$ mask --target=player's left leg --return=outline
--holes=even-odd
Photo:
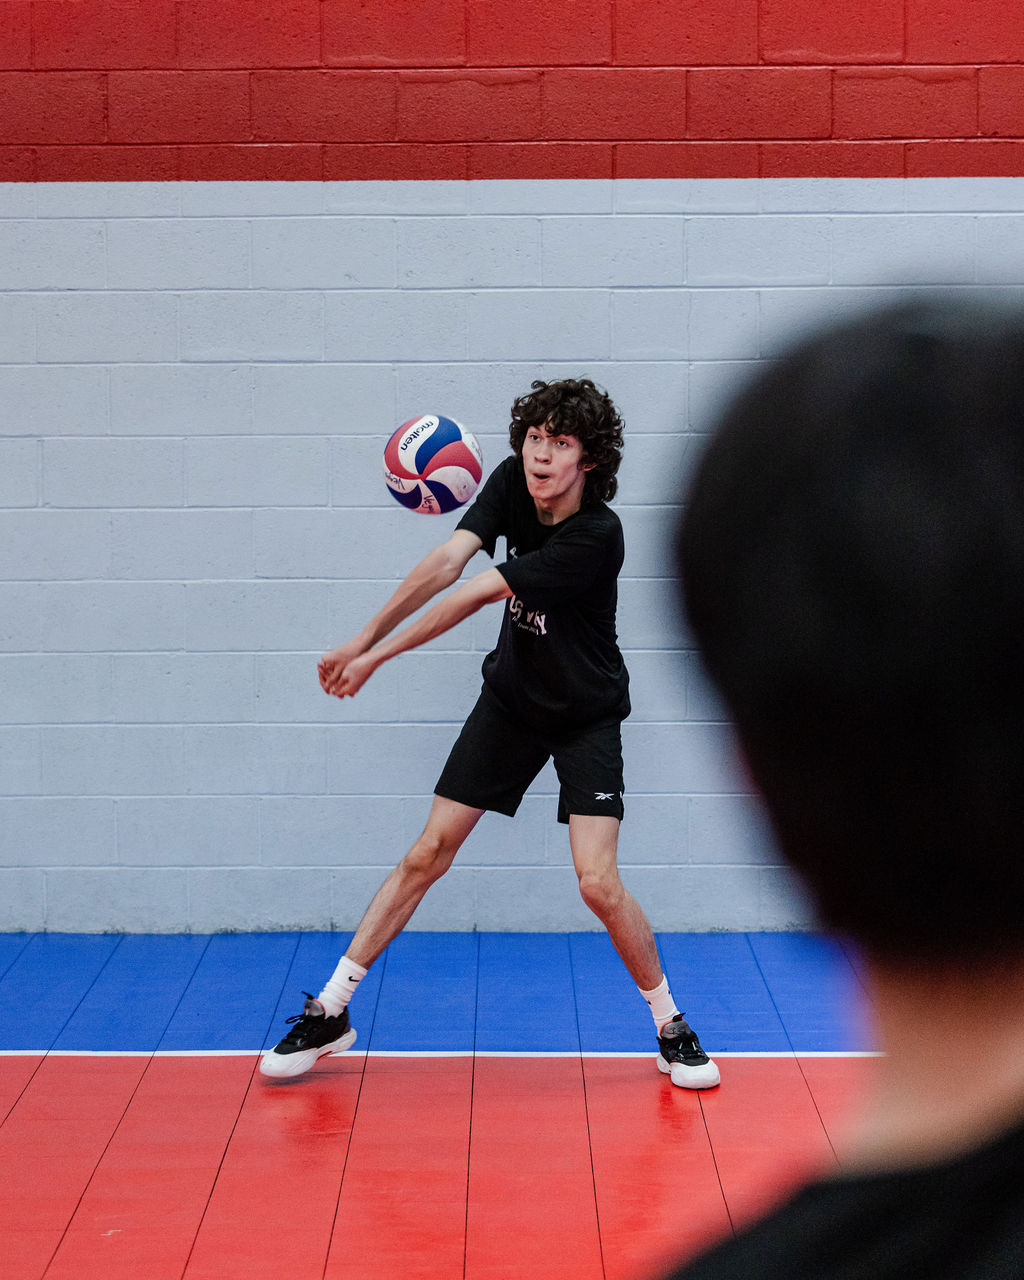
[[[607,929],[613,945],[652,1011],[659,1038],[658,1066],[678,1086],[697,1089],[715,1087],[720,1078],[717,1066],[702,1049],[697,1037],[677,1009],[662,970],[652,929],[642,909],[623,884],[617,866],[619,818],[603,815],[569,814],[569,833],[571,850],[583,900]]]

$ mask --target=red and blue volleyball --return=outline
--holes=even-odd
[[[482,478],[482,453],[476,438],[456,421],[441,415],[427,414],[407,421],[393,433],[384,451],[383,469],[387,487],[397,501],[410,510],[421,513],[442,514],[458,508],[472,498]]]

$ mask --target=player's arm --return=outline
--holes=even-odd
[[[332,693],[344,670],[351,661],[371,648],[436,595],[457,581],[469,561],[482,545],[481,538],[468,530],[457,528],[445,542],[436,547],[409,573],[384,606],[351,640],[323,655],[318,665],[319,681],[326,692]]]
[[[475,576],[438,602],[406,628],[381,640],[365,652],[349,661],[338,679],[328,691],[340,697],[353,696],[376,669],[386,661],[399,654],[418,647],[455,626],[485,605],[505,599],[513,593],[498,569],[491,568]]]

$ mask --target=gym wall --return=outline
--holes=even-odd
[[[325,698],[316,681],[315,658],[352,634],[456,518],[411,516],[385,493],[379,457],[393,427],[420,412],[447,412],[480,435],[488,470],[505,454],[509,403],[535,378],[588,375],[609,389],[628,423],[618,509],[628,538],[619,616],[636,709],[624,728],[628,795],[621,847],[625,878],[659,929],[776,929],[812,924],[748,791],[727,726],[676,613],[668,544],[683,484],[724,396],[800,327],[905,287],[1019,290],[1024,280],[1024,13],[990,1],[868,0],[850,14],[804,0],[583,0],[569,4],[323,0],[3,0],[0,28],[0,929],[151,931],[352,927],[380,879],[419,831],[444,754],[477,692],[479,666],[498,629],[496,608],[382,669],[353,702]],[[416,928],[554,930],[596,927],[578,897],[548,769],[514,822],[489,815],[413,920]]]

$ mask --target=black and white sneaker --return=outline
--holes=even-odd
[[[658,1070],[670,1075],[672,1083],[680,1087],[692,1089],[703,1089],[715,1087],[720,1083],[720,1074],[716,1065],[703,1050],[696,1035],[685,1020],[682,1014],[676,1014],[671,1021],[663,1026],[659,1038]]]
[[[293,1027],[280,1042],[263,1056],[259,1071],[265,1076],[277,1079],[294,1077],[303,1074],[323,1055],[344,1053],[356,1041],[356,1031],[351,1028],[347,1006],[340,1015],[328,1017],[319,1001],[308,993],[304,993],[307,997],[302,1014],[286,1020]]]

